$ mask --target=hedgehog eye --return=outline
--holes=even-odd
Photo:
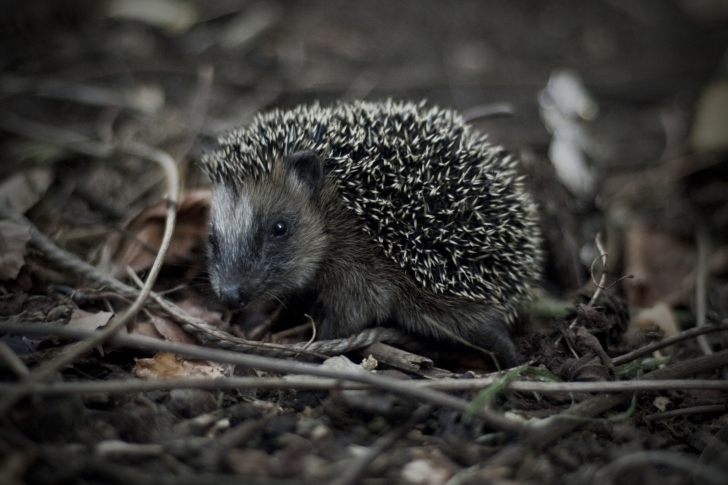
[[[285,235],[288,231],[288,229],[287,224],[283,221],[278,221],[273,225],[272,230],[272,235],[275,237],[281,237]]]

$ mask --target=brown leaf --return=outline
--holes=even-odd
[[[0,280],[12,280],[16,279],[21,269],[25,263],[24,257],[27,251],[27,244],[31,237],[29,228],[7,220],[0,220]]]
[[[132,371],[133,376],[144,378],[167,378],[190,377],[199,377],[220,378],[225,376],[223,368],[220,364],[213,362],[194,359],[187,359],[178,357],[174,354],[161,352],[157,354],[152,358],[135,359],[136,363]]]
[[[150,319],[152,324],[159,334],[162,336],[168,341],[194,345],[198,343],[191,335],[187,333],[175,322],[170,319],[154,315],[150,315]]]
[[[106,251],[112,255],[105,258],[101,265],[117,277],[126,276],[126,266],[130,266],[136,273],[151,267],[162,240],[166,215],[166,204],[162,202],[145,210],[131,221],[125,229],[137,239],[123,238],[118,234],[111,235]],[[206,189],[199,189],[187,193],[180,204],[177,215],[177,222],[165,260],[168,263],[176,259],[189,257],[195,249],[205,247],[207,239],[207,224],[210,201],[210,191]]]
[[[226,325],[222,318],[222,314],[219,312],[212,311],[199,301],[188,298],[177,302],[177,306],[184,310],[187,313],[192,316],[202,320],[211,325],[221,328],[225,328]]]
[[[76,308],[73,313],[68,323],[69,327],[79,328],[89,330],[95,330],[107,324],[115,314],[111,312],[104,312],[92,313]]]
[[[161,340],[165,338],[161,335],[152,322],[148,321],[136,321],[129,326],[128,333],[132,335],[142,336]]]

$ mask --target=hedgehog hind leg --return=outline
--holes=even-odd
[[[496,317],[494,320],[492,316],[490,320],[485,320],[479,325],[469,330],[470,337],[469,341],[476,345],[492,352],[498,360],[501,368],[504,369],[510,368],[520,364],[523,360],[519,354],[505,324],[503,319]]]
[[[505,319],[501,313],[485,305],[455,301],[444,305],[440,302],[425,304],[429,298],[425,298],[410,305],[403,305],[397,313],[397,321],[408,331],[434,337],[438,340],[458,343],[476,347],[487,351],[493,354],[502,369],[509,368],[519,364],[522,360],[509,334]]]

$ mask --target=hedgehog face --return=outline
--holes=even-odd
[[[299,152],[273,165],[270,173],[235,186],[220,184],[214,185],[210,234],[209,269],[212,285],[224,304],[231,308],[239,308],[254,300],[281,298],[304,289],[314,281],[328,246],[328,238],[324,230],[324,221],[317,207],[318,194],[323,180],[322,164],[313,152]]]

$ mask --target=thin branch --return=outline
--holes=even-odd
[[[204,347],[170,342],[138,336],[117,334],[108,339],[110,343],[129,348],[168,352],[195,358],[217,361],[272,372],[311,375],[345,380],[367,384],[390,392],[397,395],[420,400],[462,412],[468,411],[470,403],[466,400],[457,398],[438,391],[416,387],[405,381],[372,373],[333,369],[316,365]],[[27,325],[7,323],[0,323],[0,332],[7,332],[25,334],[45,334],[52,333],[66,337],[81,339],[87,337],[90,332],[85,330],[39,324]],[[474,416],[481,419],[491,428],[512,435],[519,434],[523,429],[523,425],[489,409],[480,408],[473,412]]]
[[[653,414],[645,416],[644,418],[646,422],[654,421],[660,419],[666,419],[679,416],[683,416],[703,413],[716,412],[724,412],[728,411],[728,405],[724,404],[716,404],[712,405],[693,406],[686,408],[675,409],[668,411]]]
[[[597,233],[595,237],[595,242],[601,258],[595,258],[590,269],[592,280],[596,285],[596,289],[586,306],[591,307],[597,300],[604,286],[606,278],[606,271],[608,260],[608,254],[605,250],[601,241],[601,234]],[[602,272],[600,280],[598,283],[594,280],[594,275],[593,268],[595,263],[598,259],[602,259]],[[570,326],[571,328],[576,323],[576,319]]]
[[[707,298],[707,266],[708,244],[708,236],[705,230],[699,226],[696,237],[697,243],[697,266],[695,292],[696,302],[696,327],[699,328],[706,326]],[[713,352],[704,334],[697,337],[697,341],[704,355],[711,355]]]
[[[679,333],[635,350],[629,353],[613,358],[611,362],[615,365],[621,365],[651,354],[655,351],[701,335],[728,330],[728,318],[719,324],[713,325],[708,325],[683,331]]]
[[[99,381],[89,381],[38,383],[33,385],[30,392],[35,395],[62,395],[112,393],[128,393],[178,389],[225,390],[254,389],[321,390],[343,389],[348,390],[372,390],[375,386],[345,382],[336,379],[306,376],[289,376],[284,378],[278,377],[236,377],[214,378],[189,377],[160,379],[122,379]],[[511,391],[547,393],[555,394],[592,392],[597,393],[680,390],[695,389],[728,391],[728,382],[721,380],[674,379],[676,380],[608,382],[569,382],[565,383],[514,381],[508,384],[507,389]],[[458,380],[448,379],[424,379],[405,382],[413,387],[431,389],[447,392],[456,392],[468,390],[482,390],[493,384],[494,379],[489,381],[469,379]],[[0,383],[0,393],[12,392],[20,385],[15,383]]]

